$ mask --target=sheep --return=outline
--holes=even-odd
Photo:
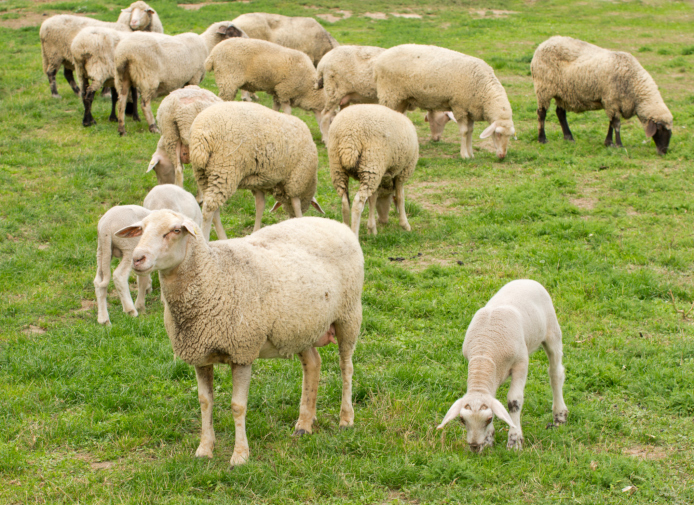
[[[363,104],[351,106],[337,115],[330,129],[328,147],[331,180],[342,201],[343,223],[350,224],[349,177],[359,180],[359,190],[355,197],[351,213],[351,228],[358,238],[361,216],[365,203],[369,200],[368,232],[377,235],[375,210],[378,210],[380,223],[387,223],[390,204],[395,193],[400,226],[407,231],[411,230],[405,211],[404,184],[414,171],[419,155],[419,145],[415,127],[407,117],[380,105]]]
[[[97,254],[97,271],[94,282],[97,305],[97,320],[99,324],[110,325],[107,303],[107,296],[111,273],[111,261],[113,257],[121,258],[120,264],[113,273],[113,280],[124,311],[135,318],[145,306],[145,295],[153,290],[150,276],[137,276],[138,295],[134,305],[130,292],[128,281],[132,266],[132,253],[138,241],[137,239],[116,237],[116,232],[124,227],[139,221],[150,214],[152,210],[169,209],[182,213],[200,225],[202,218],[200,209],[192,195],[179,187],[171,185],[156,186],[146,197],[142,206],[134,205],[115,206],[108,210],[100,219],[98,225]]]
[[[339,46],[338,42],[313,18],[303,17],[290,17],[276,14],[260,13],[246,13],[234,19],[233,23],[245,32],[250,38],[265,40],[285,47],[303,52],[308,55],[315,67],[326,53]]]
[[[71,45],[72,41],[79,31],[88,26],[97,26],[126,32],[131,31],[145,31],[163,33],[163,27],[156,12],[143,1],[136,1],[127,8],[122,10],[117,22],[105,22],[86,17],[70,15],[59,15],[50,17],[41,24],[40,35],[43,70],[47,76],[53,98],[61,98],[57,90],[56,75],[62,65],[64,68],[64,75],[76,95],[81,91],[74,79],[74,63],[71,51]]]
[[[450,50],[434,46],[406,44],[388,49],[374,60],[374,69],[379,103],[402,113],[414,106],[430,111],[451,111],[457,121],[462,140],[460,153],[463,159],[473,158],[472,137],[474,121],[486,120],[491,124],[481,133],[480,138],[492,137],[498,158],[503,159],[506,155],[509,138],[515,135],[511,107],[504,89],[490,66],[480,59]]]
[[[273,109],[291,113],[291,107],[295,106],[314,113],[319,125],[321,124],[321,113],[325,105],[325,92],[314,88],[316,77],[316,71],[307,55],[299,51],[281,46],[267,41],[249,38],[238,38],[225,41],[213,49],[206,61],[205,68],[208,72],[214,70],[216,83],[219,89],[219,96],[226,101],[233,101],[239,88],[250,92],[263,91],[273,96]]]
[[[212,458],[215,440],[212,418],[213,400],[213,365],[224,362],[231,366],[233,383],[232,406],[235,428],[235,447],[230,463],[233,467],[246,463],[250,456],[245,424],[252,363],[259,358],[286,358],[298,353],[303,369],[303,385],[299,418],[295,426],[294,435],[311,434],[316,413],[316,402],[321,360],[314,346],[326,344],[334,336],[338,344],[342,377],[342,402],[339,425],[343,429],[354,425],[354,412],[351,399],[352,359],[362,320],[361,298],[364,274],[363,254],[354,234],[344,225],[333,220],[311,217],[290,220],[267,227],[247,237],[208,243],[198,225],[178,213],[164,210],[154,212],[143,220],[118,232],[119,237],[141,238],[133,256],[133,267],[140,276],[159,270],[161,289],[165,299],[164,321],[175,355],[195,367],[202,418],[201,440],[195,456]]]
[[[203,34],[185,33],[174,36],[148,33],[139,33],[133,34],[117,46],[115,53],[116,69],[115,86],[119,94],[118,109],[118,130],[120,135],[125,135],[124,118],[127,90],[135,86],[140,92],[141,106],[151,132],[158,133],[158,128],[151,110],[151,100],[159,95],[166,94],[187,84],[199,84],[205,74],[205,60],[214,46],[226,38],[244,36],[243,32],[228,21],[213,23]]]
[[[613,129],[616,134],[616,147],[623,147],[620,134],[620,120],[637,115],[644,128],[647,138],[653,138],[659,156],[667,153],[673,125],[673,117],[663,100],[652,77],[631,54],[606,49],[569,37],[554,36],[538,46],[531,62],[531,70],[538,107],[538,142],[547,143],[544,126],[547,110],[554,97],[556,104],[556,112],[565,140],[574,141],[566,117],[566,112],[580,112],[604,109],[609,119],[608,132],[604,142],[605,147],[613,146]]]
[[[323,213],[314,196],[317,185],[317,172],[318,162],[317,149],[307,125],[297,117],[276,112],[259,104],[244,102],[223,102],[209,107],[198,114],[190,129],[190,159],[199,188],[203,191],[203,235],[209,240],[212,219],[226,201],[238,188],[251,190],[255,196],[256,214],[254,231],[259,230],[265,205],[265,192],[271,192],[279,204],[283,204],[290,217],[301,217],[311,204]],[[218,238],[227,238],[222,230],[217,229]]]
[[[458,416],[467,429],[467,441],[472,451],[478,453],[494,443],[493,415],[497,416],[509,425],[507,448],[522,449],[523,438],[520,421],[524,389],[527,377],[529,356],[542,345],[548,357],[550,382],[553,394],[553,414],[554,426],[567,422],[568,410],[564,402],[562,391],[565,376],[562,364],[562,334],[550,296],[544,287],[536,281],[524,279],[511,281],[501,288],[473,318],[467,330],[463,345],[463,354],[469,363],[466,394],[451,406],[438,428],[441,429],[454,418]],[[507,397],[508,412],[495,397],[498,388],[510,375],[511,383]]]

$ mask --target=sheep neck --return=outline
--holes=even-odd
[[[469,361],[467,387],[467,392],[475,392],[488,393],[494,397],[499,385],[497,379],[497,368],[494,360],[486,356],[474,356]]]

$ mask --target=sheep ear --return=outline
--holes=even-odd
[[[496,127],[496,122],[492,122],[480,135],[480,138],[483,139],[487,138],[492,135]]]
[[[427,122],[429,122],[429,118],[427,113],[424,117],[424,121]]]
[[[132,12],[132,8],[127,8],[125,9],[121,9],[121,12]]]
[[[453,419],[459,416],[463,406],[463,398],[460,398],[452,405],[439,426],[437,426],[437,429],[441,429]]]
[[[191,220],[187,218],[182,222],[182,227],[186,229],[188,233],[195,237],[197,237],[198,236],[195,223]]]
[[[274,212],[279,209],[282,205],[283,204],[279,201],[276,201],[276,202],[272,208],[270,212]]]
[[[147,170],[146,173],[148,173],[153,170],[156,166],[161,161],[161,157],[159,155],[155,154],[152,158],[150,162]]]
[[[147,8],[145,12],[147,12],[149,14],[156,14],[156,11],[150,7],[148,8]]]
[[[132,238],[141,236],[143,231],[142,228],[142,222],[137,222],[132,225],[124,227],[115,233],[116,236],[122,238]]]
[[[322,209],[320,205],[315,198],[314,196],[311,201],[311,205],[319,212],[322,214],[325,214],[324,210]]]
[[[510,416],[502,404],[497,399],[493,398],[491,404],[491,409],[494,414],[508,424],[510,427],[515,429],[516,427],[512,420],[511,420]]]
[[[457,122],[452,112],[451,111],[447,111],[446,114],[449,118],[452,121]]]
[[[646,136],[649,138],[653,137],[657,131],[657,127],[656,123],[652,120],[649,120],[646,126],[645,131]]]

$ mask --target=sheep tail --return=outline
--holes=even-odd
[[[314,89],[318,90],[323,89],[324,85],[324,81],[322,73],[317,79],[314,85]]]

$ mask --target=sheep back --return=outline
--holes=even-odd
[[[342,45],[329,52],[322,58],[317,67],[317,87],[324,87],[329,101],[338,104],[342,98],[349,94],[356,93],[362,101],[378,102],[377,92],[373,72],[373,65],[374,59],[385,51],[385,49],[371,46],[346,46]]]
[[[121,40],[129,36],[129,32],[121,31],[105,27],[89,26],[79,31],[73,40],[71,46],[71,51],[75,64],[76,71],[81,78],[88,78],[92,80],[89,90],[97,91],[105,84],[111,85],[115,75],[115,48]]]

